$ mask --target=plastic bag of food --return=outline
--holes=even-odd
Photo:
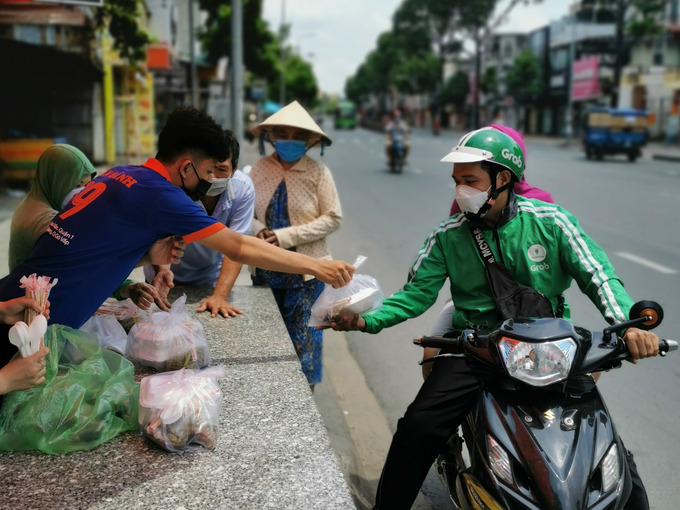
[[[348,285],[336,289],[327,284],[311,308],[311,315],[308,325],[312,327],[330,325],[331,321],[337,320],[343,315],[353,316],[354,314],[361,316],[377,309],[381,306],[384,295],[376,279],[368,275],[355,273]],[[353,265],[355,269],[365,261],[367,257],[359,256]]]
[[[139,400],[139,427],[142,433],[163,448],[173,453],[181,453],[201,447],[211,450],[215,448],[217,442],[222,395],[218,380],[224,376],[224,369],[221,365],[200,370],[182,369],[171,372],[151,375],[142,379]]]
[[[201,323],[189,317],[186,306],[186,295],[182,295],[173,304],[170,312],[159,311],[151,314],[146,318],[136,323],[129,332],[126,352],[126,356],[138,361],[143,365],[152,367],[160,371],[169,371],[184,368],[196,369],[209,366],[211,359],[208,343]]]
[[[47,328],[43,343],[51,349],[46,358],[46,381],[42,384],[26,390],[12,392],[6,395],[0,409],[0,451],[39,450],[50,455],[95,448],[122,432],[137,429],[139,386],[134,380],[134,368],[130,361],[110,350],[102,350],[96,337],[91,334],[60,325],[53,325]]]
[[[97,336],[101,347],[113,350],[125,356],[128,335],[124,328],[116,318],[112,315],[106,314],[100,315],[93,315],[79,330],[88,332]]]

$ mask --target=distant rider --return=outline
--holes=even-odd
[[[391,161],[391,153],[392,147],[395,142],[402,142],[404,145],[404,163],[408,156],[410,147],[409,130],[407,123],[403,119],[400,110],[396,109],[393,112],[393,116],[392,120],[388,122],[385,128],[385,151],[388,162]]]

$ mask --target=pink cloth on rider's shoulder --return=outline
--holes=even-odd
[[[525,175],[523,174],[520,181],[514,185],[513,189],[516,194],[528,198],[532,198],[551,203],[555,203],[550,193],[539,188],[533,186],[526,182]],[[506,134],[515,140],[520,147],[524,158],[526,172],[526,149],[522,134],[510,127],[499,124],[491,124],[489,127],[493,128]],[[454,198],[450,211],[450,215],[462,212]]]

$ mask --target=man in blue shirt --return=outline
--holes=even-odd
[[[155,286],[167,288],[168,280],[174,283],[214,287],[212,295],[201,303],[197,311],[209,311],[214,318],[219,314],[225,317],[240,315],[242,311],[229,302],[228,297],[241,270],[242,264],[225,257],[220,253],[198,243],[192,243],[186,247],[183,257],[178,264],[173,264],[169,270],[158,266],[146,265],[144,271],[147,282],[155,282]],[[217,165],[211,187],[206,195],[196,202],[208,215],[218,220],[232,230],[243,235],[249,235],[254,212],[255,191],[252,181],[248,175],[238,169],[240,146],[232,131],[225,129],[225,135],[230,151],[229,157]]]
[[[50,293],[50,322],[79,328],[129,274],[157,240],[179,235],[187,244],[196,241],[237,261],[268,269],[299,274],[312,274],[320,280],[340,288],[351,280],[355,268],[343,261],[324,261],[279,248],[252,236],[245,236],[232,231],[204,211],[194,201],[200,199],[210,187],[215,167],[230,154],[222,128],[203,112],[192,107],[181,107],[172,112],[159,136],[157,156],[140,166],[122,166],[111,169],[93,181],[55,216],[47,231],[39,237],[31,255],[0,281],[0,302],[25,295],[19,279],[33,273],[59,280]],[[4,365],[17,350],[8,340],[8,327],[0,331],[0,366]],[[173,257],[151,259],[151,263],[168,264]]]

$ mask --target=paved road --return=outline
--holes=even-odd
[[[680,212],[673,206],[680,187],[680,167],[674,162],[653,161],[650,154],[631,165],[624,157],[607,158],[604,162],[587,162],[577,147],[564,148],[558,140],[528,139],[528,181],[551,192],[556,200],[576,215],[586,230],[607,252],[634,299],[658,299],[666,309],[666,321],[657,331],[661,337],[676,338],[677,289],[680,267],[680,238],[677,234]],[[436,138],[426,132],[414,133],[410,162],[402,175],[390,175],[383,160],[382,135],[363,130],[335,132],[329,128],[334,143],[323,158],[333,172],[341,197],[344,215],[343,227],[329,239],[335,257],[351,261],[359,254],[369,256],[361,271],[376,276],[388,296],[404,283],[407,271],[420,245],[433,227],[446,215],[454,193],[450,166],[438,161],[458,138],[450,133]],[[360,501],[371,500],[391,431],[420,386],[419,349],[411,345],[411,339],[427,332],[440,307],[436,306],[423,316],[372,336],[358,333],[326,338],[326,383],[318,386],[316,398],[342,458],[352,458],[348,433],[360,448],[348,467],[347,478],[359,487]],[[606,375],[600,382],[607,402],[628,447],[634,451],[654,509],[673,509],[680,491],[667,478],[678,480],[676,461],[680,448],[673,428],[680,418],[680,398],[675,390],[679,379],[678,360],[671,357],[630,365]],[[584,326],[596,328],[604,326],[598,311],[577,289],[570,289],[567,296],[574,314]],[[450,509],[437,478],[431,475],[424,486],[425,497],[418,508]],[[345,370],[354,364],[361,370],[352,377],[342,377]],[[375,411],[367,416],[355,410],[367,406]],[[360,404],[351,403],[355,396],[361,396]],[[362,430],[376,436],[365,439]],[[361,463],[368,466],[362,474]]]

